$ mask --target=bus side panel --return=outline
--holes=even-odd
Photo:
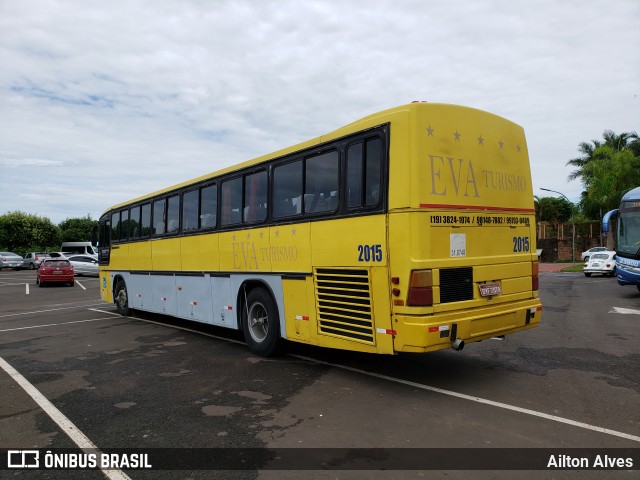
[[[176,283],[174,275],[152,275],[149,276],[151,288],[153,295],[151,300],[152,302],[152,310],[158,313],[167,315],[176,316],[177,312]]]
[[[388,268],[371,268],[371,277],[372,291],[376,293],[372,296],[376,331],[376,337],[377,353],[383,353],[390,354],[394,353],[393,339],[396,330],[392,324],[391,312],[390,279],[388,273]]]
[[[131,244],[122,243],[124,244],[117,244],[112,246],[110,255],[109,264],[109,270],[129,270],[129,252]]]
[[[332,266],[347,266],[357,268],[364,268],[372,266],[387,266],[386,215],[371,215],[369,216],[347,218],[338,220],[311,222],[312,263],[315,267]]]
[[[151,245],[153,264],[153,270],[166,272],[171,271],[182,271],[181,252],[180,238],[167,238],[165,239],[152,240]]]
[[[274,226],[269,228],[269,249],[261,250],[260,255],[262,259],[270,261],[271,265],[271,269],[275,272],[301,272],[308,273],[312,271],[311,260],[311,249],[310,236],[311,228],[310,223],[300,223],[296,224]]]
[[[220,267],[221,271],[236,271],[240,272],[251,271],[271,271],[270,264],[262,255],[262,251],[268,249],[269,243],[268,229],[264,228],[241,231],[222,232],[218,234]]]
[[[212,323],[216,325],[237,329],[236,312],[236,301],[231,289],[231,281],[230,276],[210,276],[210,294],[212,297]]]
[[[128,244],[128,269],[134,271],[149,271],[152,269],[151,248],[151,242],[147,241],[137,242]],[[111,261],[109,265],[113,265]],[[120,246],[124,248],[124,245]]]
[[[218,250],[218,240],[219,236],[216,234],[206,234],[202,235],[194,235],[181,238],[182,271],[196,271],[200,272],[207,271],[216,271],[220,268],[220,264]]]
[[[311,239],[314,270],[314,292],[318,317],[317,324],[318,345],[328,347],[375,353],[393,353],[390,308],[390,285],[386,267],[387,263],[386,215],[370,215],[326,222],[311,222]]]
[[[310,287],[313,292],[313,286],[307,284],[307,278],[301,278],[290,279],[284,278],[282,283],[284,300],[284,313],[286,328],[286,337],[290,340],[305,343],[315,343],[315,332],[316,318],[315,313],[310,306],[314,304],[309,302],[308,288]]]
[[[151,310],[153,307],[151,291],[152,293],[149,274],[128,274],[124,273],[123,276],[127,285],[129,306],[132,308],[142,310]]]
[[[175,276],[177,303],[177,315],[182,318],[190,320],[208,323],[213,323],[213,316],[212,299],[210,287],[210,282],[208,277],[198,275],[198,276]]]

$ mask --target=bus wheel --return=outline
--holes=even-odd
[[[254,288],[248,295],[246,299],[247,303],[242,313],[242,323],[245,339],[251,351],[257,355],[266,356],[272,356],[279,352],[281,345],[278,311],[270,294],[262,288]]]
[[[119,281],[116,287],[115,292],[115,302],[117,309],[118,313],[124,316],[130,316],[131,311],[128,305],[128,297],[127,292],[126,285],[124,281]]]

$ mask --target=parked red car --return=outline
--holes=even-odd
[[[46,283],[66,283],[70,286],[74,286],[75,284],[73,267],[68,260],[59,258],[45,258],[42,262],[37,272],[37,277],[36,282],[41,287]]]

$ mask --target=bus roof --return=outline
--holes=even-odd
[[[325,142],[331,141],[365,129],[374,127],[390,121],[394,116],[414,113],[418,110],[427,110],[433,108],[446,108],[457,111],[464,110],[479,112],[499,118],[506,122],[514,123],[508,120],[486,111],[458,105],[422,102],[414,102],[381,111],[364,117],[339,128],[331,132],[291,146],[239,163],[211,172],[202,175],[132,199],[113,205],[103,213],[104,214],[112,210],[148,199],[201,182],[274,159],[296,152],[308,149]]]
[[[623,201],[636,200],[640,199],[640,186],[637,187],[629,191],[625,194],[623,196],[621,200]]]

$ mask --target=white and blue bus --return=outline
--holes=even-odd
[[[614,234],[616,245],[616,268],[618,283],[622,285],[636,285],[640,292],[640,187],[636,187],[622,197],[619,208],[605,214],[602,221],[603,232],[608,233],[613,219],[617,218]]]

